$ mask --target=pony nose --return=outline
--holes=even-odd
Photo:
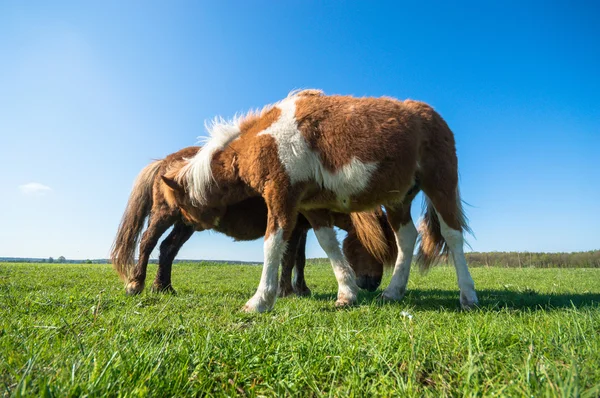
[[[364,289],[371,292],[375,291],[379,286],[381,282],[381,276],[373,276],[363,275],[356,278],[356,282],[358,286],[362,289]]]

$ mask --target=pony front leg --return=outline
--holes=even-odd
[[[335,275],[338,282],[338,293],[336,306],[348,306],[356,303],[357,299],[358,287],[355,280],[355,274],[342,253],[334,229],[330,227],[323,227],[318,229],[315,228],[315,233],[320,245],[326,253],[331,263]]]
[[[150,219],[149,225],[143,235],[140,243],[139,256],[138,262],[129,275],[126,287],[126,294],[131,295],[140,294],[144,287],[148,262],[151,253],[161,236],[173,223],[172,217],[167,217],[162,214],[159,214]]]
[[[278,179],[273,177],[271,184],[266,184],[263,194],[268,211],[267,224],[264,245],[264,263],[260,282],[256,292],[242,309],[247,312],[263,312],[271,310],[275,304],[278,288],[278,269],[296,224],[298,214],[296,208],[297,193],[290,190],[288,186],[275,183]],[[283,179],[279,179],[280,184]]]
[[[176,292],[171,283],[172,264],[176,256],[180,249],[194,233],[194,228],[180,221],[176,223],[173,229],[167,237],[163,241],[160,246],[158,270],[152,286],[152,291],[157,293],[162,292],[175,294]]]
[[[305,255],[306,248],[307,230],[303,230],[301,238],[296,252],[295,265],[295,270],[292,283],[294,292],[299,296],[307,296],[311,295],[311,291],[308,287],[305,280],[305,274],[304,272],[306,264],[306,253]]]
[[[278,287],[278,268],[287,247],[287,243],[284,239],[284,230],[281,228],[277,228],[265,237],[264,248],[264,263],[260,283],[256,292],[252,298],[244,305],[243,310],[247,312],[263,312],[270,311],[274,306],[276,299]]]
[[[332,224],[331,218],[329,212],[317,212],[315,211],[304,214],[313,227],[315,234],[320,245],[327,255],[330,260],[335,276],[338,282],[338,293],[336,306],[348,306],[356,303],[357,299],[358,287],[355,274],[342,252],[334,230]]]
[[[398,254],[390,283],[382,294],[382,299],[389,301],[400,301],[404,296],[406,291],[414,249],[418,233],[411,219],[405,224],[394,229],[398,250]]]
[[[398,252],[392,276],[390,283],[381,296],[383,300],[390,301],[399,301],[404,297],[409,277],[415,244],[418,236],[418,233],[414,225],[410,212],[411,203],[418,190],[406,197],[401,205],[394,207],[386,207],[387,214],[390,225],[394,231]]]

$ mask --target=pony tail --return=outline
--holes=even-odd
[[[392,255],[384,229],[381,224],[385,223],[387,226],[387,220],[381,211],[371,211],[369,212],[356,212],[350,213],[350,215],[354,231],[359,241],[374,258],[381,263],[386,264],[390,262]]]
[[[419,237],[419,247],[416,259],[417,264],[419,264],[420,271],[424,272],[439,262],[441,258],[447,258],[448,252],[448,248],[442,235],[438,216],[432,203],[428,197],[424,195],[424,201],[423,206],[425,209],[425,213],[418,227]]]
[[[121,220],[115,240],[112,246],[110,258],[114,268],[117,272],[122,280],[126,281],[129,277],[129,271],[133,267],[135,251],[144,223],[152,208],[153,192],[154,179],[164,161],[160,160],[152,163],[144,168],[135,180],[126,208]]]

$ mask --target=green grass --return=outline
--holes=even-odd
[[[174,283],[178,296],[145,294],[126,298],[114,271],[107,265],[0,264],[0,390],[6,396],[141,396],[240,395],[245,396],[302,395],[365,396],[376,395],[441,396],[600,396],[600,269],[520,269],[476,268],[472,270],[482,308],[469,312],[460,312],[454,269],[440,266],[424,276],[412,272],[409,293],[401,303],[381,305],[374,294],[361,293],[359,306],[338,311],[334,307],[336,283],[329,265],[312,265],[307,268],[307,281],[313,292],[313,297],[280,299],[270,314],[244,314],[239,310],[258,285],[260,266],[174,265]],[[148,280],[150,285],[156,267],[151,267]]]

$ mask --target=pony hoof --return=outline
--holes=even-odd
[[[347,295],[342,294],[338,294],[338,297],[336,303],[335,301],[335,306],[338,307],[347,307],[355,305],[357,301],[357,299],[356,295],[352,294],[345,294]]]
[[[478,299],[476,294],[474,290],[469,292],[461,292],[460,295],[460,300],[461,308],[464,310],[470,310],[476,308],[478,304]]]
[[[153,285],[151,288],[152,293],[161,293],[175,295],[177,294],[176,290],[170,285],[165,286],[159,285]]]
[[[269,305],[266,301],[253,298],[246,303],[242,309],[242,311],[246,312],[247,313],[261,313],[266,312],[271,310],[273,306],[273,304]]]
[[[312,293],[310,289],[306,287],[307,288],[300,289],[296,289],[294,290],[296,295],[303,297],[306,297],[311,295]]]
[[[380,299],[384,302],[397,302],[402,300],[405,294],[405,292],[391,292],[386,290],[381,294]]]
[[[290,296],[294,294],[294,290],[290,287],[286,287],[284,288],[280,288],[278,294],[279,297],[286,297]]]
[[[335,303],[335,307],[340,308],[345,308],[353,306],[356,304],[356,300],[351,300],[343,298],[339,298]]]
[[[126,287],[126,294],[130,296],[139,294],[143,291],[144,285],[140,283],[136,282],[129,282]]]
[[[263,306],[254,306],[250,304],[247,304],[242,307],[242,311],[246,313],[261,313],[269,311],[269,309],[267,307]]]

